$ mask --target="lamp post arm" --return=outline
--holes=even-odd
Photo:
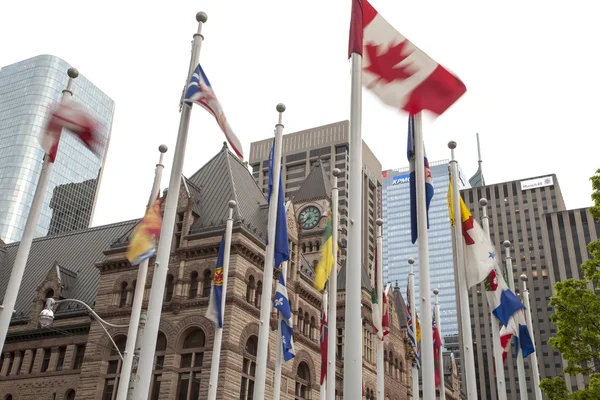
[[[120,325],[112,324],[104,320],[88,305],[84,302],[76,299],[62,299],[64,300],[59,300],[54,303],[56,305],[66,302],[74,302],[79,304],[85,307],[94,317],[96,319],[102,324],[115,328],[125,328],[129,326],[130,325]]]

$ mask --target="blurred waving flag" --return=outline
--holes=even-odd
[[[296,354],[293,341],[293,324],[290,304],[287,291],[284,273],[280,273],[279,279],[274,299],[274,307],[280,312],[279,323],[281,324],[282,344],[283,356],[285,361],[289,361],[290,359],[294,358]]]
[[[334,249],[332,235],[332,218],[331,209],[329,209],[327,215],[326,225],[324,230],[320,258],[315,269],[314,287],[319,291],[323,290],[331,272],[334,263],[333,254]]]
[[[153,205],[148,208],[145,215],[133,232],[131,236],[126,256],[132,265],[138,265],[155,254],[155,249],[154,238],[159,236],[161,231],[162,219],[160,215],[160,198],[157,198]]]
[[[320,385],[323,385],[326,380],[327,373],[328,353],[328,326],[327,315],[325,309],[321,313],[321,322],[320,341],[321,363],[321,370]]]
[[[98,154],[101,148],[101,140],[97,131],[97,122],[77,103],[66,98],[51,114],[48,124],[40,143],[43,149],[49,158],[50,162],[54,162],[56,157],[61,134],[63,128],[67,129],[77,136],[93,153]]]
[[[444,112],[467,91],[463,82],[431,58],[402,35],[381,16],[367,0],[353,0],[349,46],[349,55],[356,53],[363,56],[362,79],[363,85],[370,90],[384,103],[394,108],[404,110],[411,114],[415,114],[424,110],[428,110],[438,115]]]
[[[233,131],[229,124],[225,115],[208,79],[201,66],[198,64],[187,87],[185,94],[185,103],[190,106],[194,103],[199,104],[215,117],[219,126],[225,135],[227,140],[238,157],[243,160],[243,151],[241,143],[239,139]]]
[[[225,246],[225,234],[224,234],[220,243],[216,266],[211,291],[208,308],[206,312],[206,317],[222,328],[223,322],[223,317],[221,312],[222,308],[223,277],[224,252]]]

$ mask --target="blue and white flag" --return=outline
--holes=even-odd
[[[409,166],[410,176],[409,180],[410,188],[410,205],[411,227],[411,237],[413,245],[416,241],[418,236],[417,229],[417,217],[416,194],[416,176],[415,155],[414,130],[414,115],[409,116],[407,150],[407,155],[409,162]],[[427,221],[427,228],[429,228],[429,224],[428,211],[434,192],[432,177],[430,166],[426,155],[425,148],[423,148],[424,156],[425,186]]]
[[[280,315],[279,319],[281,327],[282,339],[282,352],[284,360],[288,361],[296,356],[293,340],[293,326],[291,309],[287,292],[285,277],[283,273],[281,273],[277,284],[277,288],[274,299],[274,308],[278,309]]]
[[[191,107],[193,103],[199,104],[215,117],[219,126],[225,135],[229,143],[238,157],[243,160],[243,151],[241,143],[239,139],[235,134],[230,126],[218,100],[206,75],[200,65],[198,64],[186,89],[184,102]]]
[[[283,261],[289,260],[289,247],[287,223],[284,191],[283,190],[282,175],[280,174],[278,195],[277,214],[274,256],[274,268],[278,269]],[[271,154],[269,158],[268,179],[268,195],[267,197],[270,205],[271,195],[273,183],[273,168],[274,158],[275,140],[273,140],[273,144]],[[267,245],[269,240],[267,236]]]
[[[220,243],[216,266],[210,295],[208,308],[206,313],[206,317],[215,323],[219,328],[223,328],[223,316],[221,312],[222,308],[223,278],[224,278],[223,271],[224,258],[225,238],[225,234],[224,234]]]

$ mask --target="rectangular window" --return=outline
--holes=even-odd
[[[63,368],[64,361],[66,352],[66,348],[64,345],[63,347],[59,347],[59,353],[58,360],[57,364],[56,371],[61,371]]]

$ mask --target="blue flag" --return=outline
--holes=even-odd
[[[222,303],[223,279],[224,248],[225,246],[225,236],[224,234],[220,243],[217,261],[212,286],[211,295],[209,299],[209,305],[206,313],[206,317],[222,328],[223,324],[223,317],[221,313]]]
[[[279,309],[282,338],[282,352],[284,360],[288,361],[296,356],[293,340],[293,326],[291,309],[286,286],[285,277],[283,273],[281,273],[277,284],[277,288],[274,299],[274,308]]]
[[[416,241],[418,236],[417,229],[417,217],[416,194],[415,155],[414,132],[414,115],[409,116],[407,150],[407,155],[409,162],[410,180],[410,205],[411,227],[411,238],[413,245]],[[428,211],[434,192],[432,181],[432,176],[430,166],[423,147],[424,154],[425,186],[427,221],[427,227],[429,230],[429,224]]]
[[[280,173],[277,210],[276,231],[275,235],[274,268],[278,269],[283,261],[289,260],[289,248],[287,224],[285,208],[284,204],[285,200],[281,175]],[[275,140],[273,140],[273,144],[271,154],[269,158],[268,181],[268,202],[270,203],[273,184],[273,170],[274,158]],[[267,245],[269,239],[267,236]]]

